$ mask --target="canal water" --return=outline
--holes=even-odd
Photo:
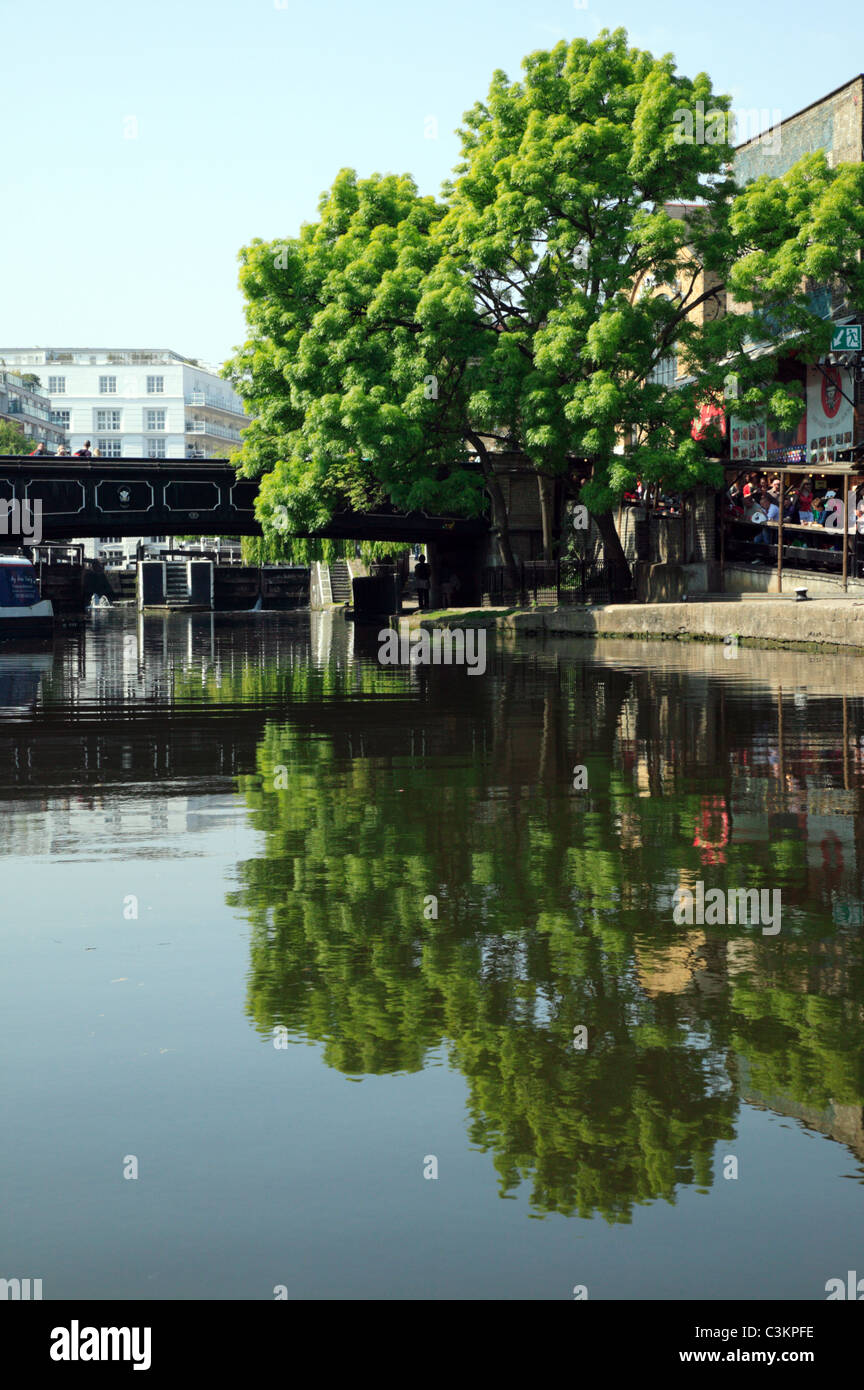
[[[329,615],[97,615],[49,649],[0,648],[0,797],[2,801],[0,1277],[42,1278],[45,1299],[487,1298],[589,1299],[824,1299],[826,1282],[864,1268],[864,954],[862,948],[864,721],[862,659],[638,642],[490,643],[486,670],[379,665],[376,634]],[[714,888],[780,894],[779,930],[702,910]]]

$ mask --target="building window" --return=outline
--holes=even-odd
[[[66,380],[65,376],[49,376],[48,381],[48,395],[61,394],[66,394]]]
[[[667,387],[674,386],[677,376],[677,355],[673,353],[660,360],[652,370],[647,378],[649,382]]]
[[[164,376],[147,376],[147,394],[160,394],[164,392]]]
[[[166,457],[166,443],[164,439],[147,439],[147,457],[153,459]]]
[[[71,412],[68,408],[63,410],[56,410],[51,412],[51,420],[53,424],[61,426],[67,432],[70,427],[70,416]]]
[[[145,428],[149,431],[164,431],[166,414],[165,410],[153,409],[147,409],[145,412]]]
[[[97,431],[119,431],[121,428],[121,411],[109,409],[97,409],[95,412],[95,427]]]
[[[117,380],[116,376],[99,376],[99,394],[116,394],[117,384]]]
[[[117,458],[121,457],[121,440],[116,438],[97,438],[96,445],[103,457]]]

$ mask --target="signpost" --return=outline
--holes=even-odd
[[[833,328],[831,347],[832,351],[853,351],[860,352],[862,348],[862,325],[848,325]]]

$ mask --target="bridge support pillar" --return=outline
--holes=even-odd
[[[441,591],[441,563],[440,548],[438,542],[429,542],[426,547],[427,558],[430,569],[430,582],[429,605],[430,609],[437,609],[442,606]]]

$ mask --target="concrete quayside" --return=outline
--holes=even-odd
[[[411,624],[427,627],[481,627],[509,635],[605,638],[630,638],[746,643],[760,646],[799,649],[850,649],[864,651],[864,599],[853,596],[797,600],[795,596],[742,596],[720,595],[702,600],[665,603],[539,607],[531,609],[496,608],[447,610],[430,614],[412,615]]]

